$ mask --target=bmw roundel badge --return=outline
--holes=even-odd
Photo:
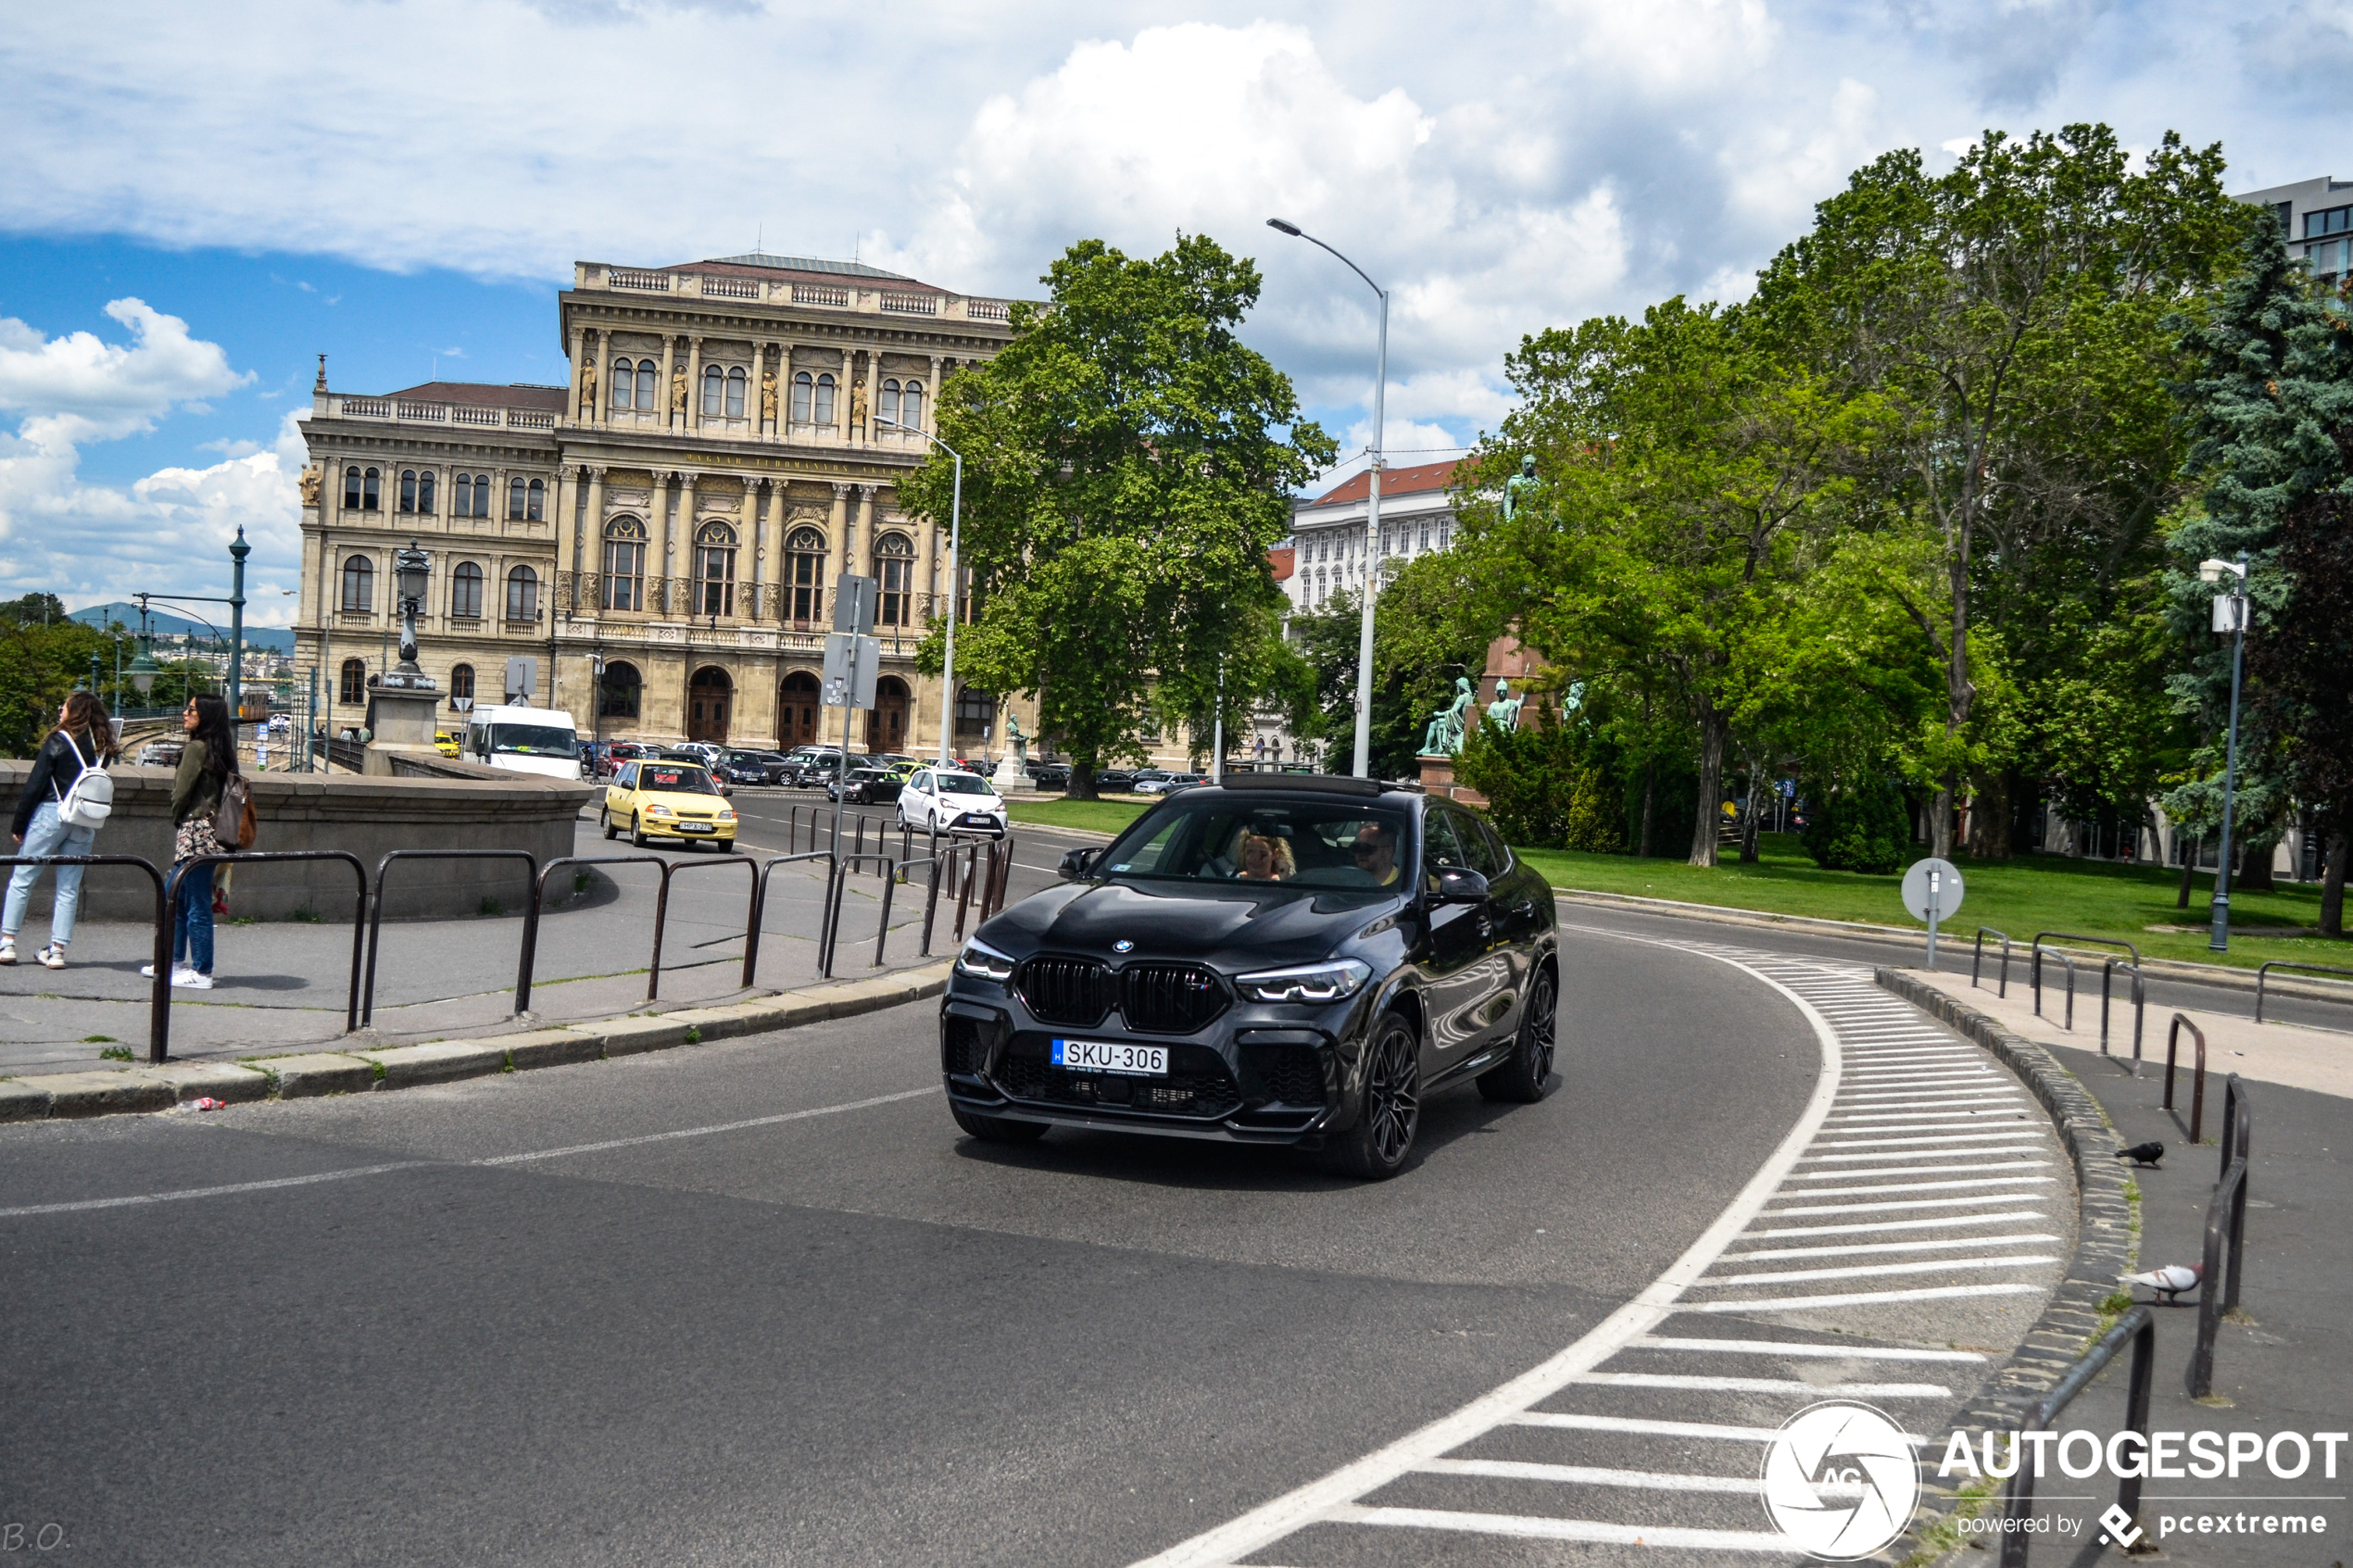
[[[1133,950],[1135,946],[1133,940],[1120,939],[1112,944],[1113,950],[1118,953],[1125,954]]]

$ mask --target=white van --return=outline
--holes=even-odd
[[[463,759],[496,768],[569,779],[580,777],[579,743],[573,720],[567,710],[514,705],[472,709],[460,749]]]

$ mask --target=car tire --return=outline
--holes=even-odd
[[[726,853],[733,854],[741,853],[739,841],[732,837],[724,841],[724,848]]]
[[[1554,1060],[1557,1021],[1557,988],[1549,970],[1540,970],[1532,982],[1526,1002],[1523,1021],[1510,1055],[1500,1065],[1478,1076],[1476,1083],[1482,1097],[1491,1101],[1535,1103],[1547,1094]]]
[[[633,847],[641,850],[650,847],[648,837],[643,829],[642,818],[633,816],[631,823],[630,836]]]
[[[1362,1109],[1355,1126],[1327,1138],[1321,1158],[1326,1170],[1365,1180],[1386,1180],[1402,1171],[1411,1155],[1418,1126],[1420,1090],[1418,1034],[1410,1021],[1397,1011],[1385,1012],[1374,1026],[1366,1049]]]
[[[603,838],[608,841],[611,841],[619,837],[619,831],[613,823],[609,810],[600,812]]]
[[[991,1116],[968,1110],[951,1103],[950,1110],[954,1121],[964,1133],[983,1142],[1015,1144],[1035,1142],[1045,1135],[1049,1129],[1046,1123]]]

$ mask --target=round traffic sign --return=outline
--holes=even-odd
[[[1904,905],[1915,919],[1926,922],[1930,916],[1931,877],[1935,874],[1936,918],[1941,922],[1951,919],[1961,907],[1964,888],[1962,875],[1951,862],[1932,856],[1915,862],[1906,872],[1901,888]]]

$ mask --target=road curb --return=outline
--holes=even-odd
[[[1812,931],[1854,940],[1924,948],[1925,927],[1911,928],[1740,909],[1554,885],[1555,897],[1603,907],[1617,907],[1723,924]],[[2141,965],[2145,976],[2254,994],[2257,983],[2256,971],[2153,958]],[[2353,986],[2308,977],[2274,976],[2265,983],[2266,995],[2295,997],[2302,1000],[2353,1001]],[[1945,943],[1957,949],[1967,949],[1970,942],[1946,930]],[[2013,962],[2023,962],[2022,950],[2013,946]],[[2081,954],[2088,949],[2068,948]]]
[[[395,1090],[491,1074],[611,1059],[849,1017],[940,995],[947,986],[950,960],[898,973],[828,983],[741,1002],[623,1017],[462,1041],[249,1058],[237,1062],[174,1061],[165,1065],[0,1079],[0,1123],[168,1111],[182,1102],[207,1098],[232,1102]]]
[[[2119,1291],[2118,1276],[2134,1269],[2139,1238],[2127,1173],[2116,1157],[2124,1145],[2101,1105],[2047,1049],[2008,1031],[1988,1015],[1895,968],[1874,970],[1876,984],[1951,1026],[2005,1062],[2045,1108],[2070,1155],[2079,1187],[2078,1236],[2065,1276],[2032,1329],[2006,1362],[1989,1376],[1952,1423],[1982,1443],[1984,1433],[2019,1431],[2031,1406],[2057,1383],[2106,1324],[2101,1305]],[[1892,1561],[1928,1562],[1961,1545],[1941,1528],[1964,1502],[1956,1492],[1939,1487],[1927,1491],[1913,1529],[1887,1555]]]

